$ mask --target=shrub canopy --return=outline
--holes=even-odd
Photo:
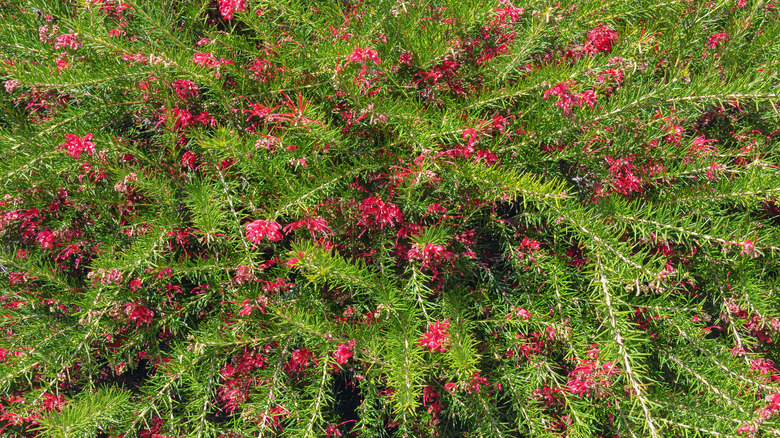
[[[777,5],[764,0],[563,2],[238,0],[143,2],[107,0],[0,2],[0,188],[0,327],[0,429],[5,436],[73,437],[426,436],[553,437],[778,436],[780,309],[780,156],[778,144],[780,28]]]

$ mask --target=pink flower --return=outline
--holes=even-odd
[[[451,339],[448,330],[450,323],[449,319],[440,322],[438,319],[434,324],[429,324],[428,328],[428,332],[424,333],[422,337],[418,339],[417,344],[430,349],[431,352],[445,352],[449,347],[449,343]]]
[[[679,146],[684,130],[682,127],[678,125],[673,124],[668,126],[664,129],[666,134],[665,139],[667,143],[672,143]]]
[[[219,10],[223,17],[228,20],[232,20],[234,13],[239,12],[246,12],[247,8],[246,0],[220,0]]]
[[[476,372],[466,388],[467,391],[470,395],[474,390],[476,393],[480,393],[480,385],[489,386],[489,381],[485,378],[480,376],[479,372]]]
[[[94,156],[95,152],[95,145],[92,141],[94,136],[90,133],[81,138],[73,134],[65,134],[66,139],[66,143],[61,146],[61,148],[67,149],[69,155],[74,159],[78,160],[83,152],[87,151],[90,156]]]
[[[156,279],[161,279],[165,277],[169,278],[172,276],[173,272],[172,268],[168,267],[167,268],[163,268],[160,272],[156,274]]]
[[[378,51],[373,50],[368,46],[364,48],[356,47],[351,55],[347,58],[347,63],[352,62],[358,62],[363,63],[367,60],[373,61],[375,65],[379,65],[382,62],[378,56]]]
[[[613,159],[609,155],[606,159],[607,163],[610,164],[609,170],[609,176],[612,178],[611,183],[615,191],[627,196],[634,192],[641,192],[643,183],[641,179],[636,176],[633,172],[637,169],[632,163],[633,157]]]
[[[337,363],[341,365],[345,364],[353,355],[353,349],[355,346],[356,342],[353,338],[349,341],[338,345],[336,350],[333,355]]]
[[[745,242],[738,244],[743,248],[739,255],[746,256],[752,258],[756,258],[760,256],[760,252],[756,249],[755,242],[748,238]]]
[[[236,272],[234,280],[237,284],[243,284],[255,279],[254,274],[252,268],[246,265],[241,265],[236,268]]]
[[[710,145],[710,143],[719,141],[715,139],[707,139],[703,136],[698,136],[700,137],[695,138],[692,143],[687,154],[697,156],[702,154],[713,153],[717,152],[719,150],[715,147]]]
[[[275,428],[281,428],[281,420],[285,418],[290,412],[281,406],[276,406],[270,410],[268,415],[262,413],[260,418],[263,425],[265,427],[269,426]]]
[[[275,76],[274,75],[276,71],[273,64],[270,60],[264,59],[255,59],[252,65],[248,67],[252,77],[262,83],[266,83],[273,80]]]
[[[550,95],[556,96],[558,99],[555,103],[555,105],[562,109],[563,109],[565,115],[571,113],[571,107],[576,105],[582,108],[585,103],[595,102],[595,94],[586,92],[578,96],[573,93],[572,88],[576,83],[571,80],[567,80],[552,87],[544,92],[543,97],[546,101]]]
[[[53,248],[55,238],[53,233],[49,231],[45,231],[38,233],[36,240],[39,242],[42,248],[49,249]]]
[[[520,318],[525,321],[526,320],[530,319],[530,313],[524,308],[519,308],[519,309],[514,306],[512,306],[510,312],[506,315],[506,320],[509,320],[515,316],[519,317]]]
[[[16,89],[19,83],[18,80],[10,79],[5,82],[4,85],[6,92],[10,94]]]
[[[173,81],[171,85],[173,86],[178,97],[183,100],[186,100],[191,97],[197,97],[199,94],[199,88],[197,84],[190,80],[184,79],[180,79]]]
[[[67,60],[63,59],[60,59],[56,61],[56,65],[60,73],[63,70],[69,69],[70,64]]]
[[[72,30],[70,33],[57,37],[57,41],[54,46],[55,49],[59,49],[61,47],[68,47],[75,51],[82,47],[82,41],[76,37],[76,35]]]
[[[494,164],[498,162],[498,156],[492,152],[488,149],[487,149],[477,151],[476,155],[475,162],[483,162],[487,167],[491,167]]]
[[[265,314],[265,310],[262,306],[258,305],[252,305],[257,304],[257,300],[252,299],[248,298],[242,302],[242,310],[240,310],[238,314],[241,316],[249,316],[256,309],[260,311],[261,313]]]
[[[265,238],[271,241],[279,241],[283,237],[280,231],[281,227],[279,224],[273,221],[257,220],[245,225],[246,235],[247,239],[256,244],[260,243]]]
[[[404,64],[408,66],[410,66],[413,61],[413,56],[411,52],[405,51],[407,52],[402,53],[399,58],[399,64]]]
[[[47,412],[51,412],[55,410],[61,411],[63,406],[67,403],[67,399],[64,396],[44,393],[41,405],[43,410]]]
[[[199,52],[194,54],[193,61],[202,67],[209,66],[213,66],[218,64],[216,58],[213,54],[207,53],[203,53]]]
[[[528,237],[524,237],[519,246],[518,249],[522,251],[526,251],[530,253],[534,253],[540,249],[540,242],[534,239],[529,239]]]
[[[592,109],[596,103],[597,99],[596,95],[593,90],[587,90],[577,95],[577,99],[581,108],[587,105]]]
[[[745,424],[741,426],[740,426],[737,431],[738,434],[753,434],[756,430],[754,425],[750,424]]]
[[[108,284],[113,281],[116,285],[120,285],[123,279],[123,276],[119,270],[115,269],[111,269],[108,273],[102,273],[101,282],[103,284]]]

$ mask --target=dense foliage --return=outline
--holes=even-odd
[[[60,1],[2,1],[0,7],[0,246],[0,435],[16,437],[483,436],[549,437],[779,436],[780,248],[780,15],[776,3],[763,0],[655,1],[366,0]]]

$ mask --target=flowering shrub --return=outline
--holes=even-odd
[[[563,2],[281,1],[222,0],[146,2],[93,0],[0,3],[0,435],[10,437],[465,437],[755,437],[780,435],[780,292],[779,13],[775,2],[755,0]]]

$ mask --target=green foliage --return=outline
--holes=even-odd
[[[21,3],[0,1],[0,269],[0,431],[4,436],[205,437],[281,436],[702,437],[778,435],[780,310],[780,145],[778,132],[780,24],[777,6],[765,0],[563,2],[226,0],[183,2],[29,0]]]
[[[114,388],[101,388],[91,392],[84,392],[78,397],[70,401],[62,410],[49,413],[39,420],[39,432],[45,436],[60,438],[71,437],[86,437],[95,436],[98,430],[105,429],[126,420],[129,416],[129,409],[130,393]]]

